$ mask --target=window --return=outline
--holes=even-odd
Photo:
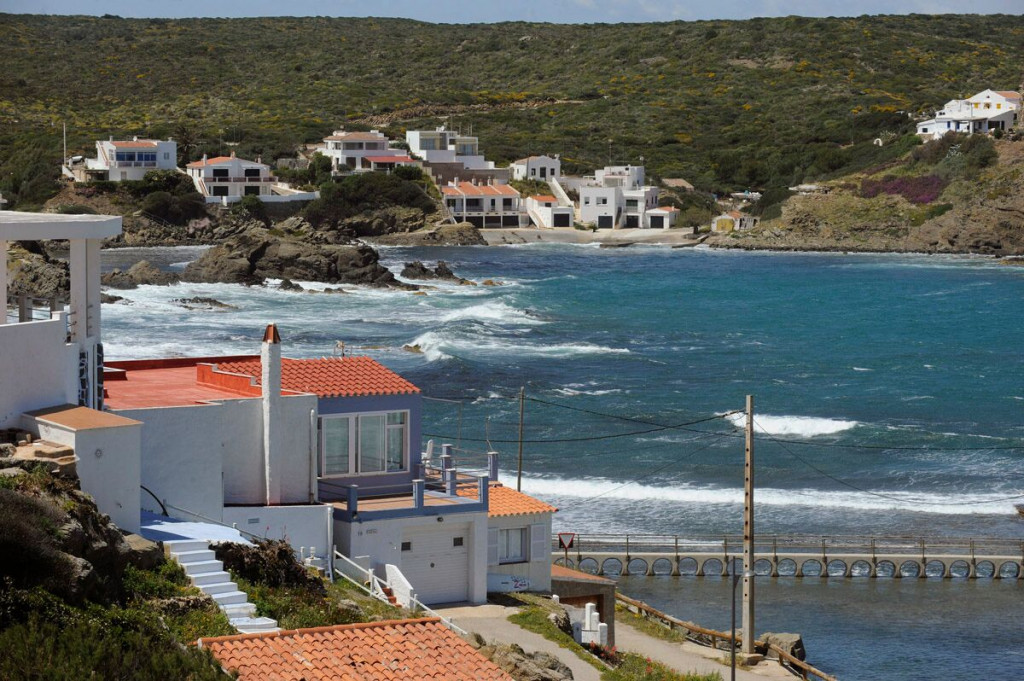
[[[453,547],[463,547],[464,545],[464,538],[462,537],[454,537],[453,540]]]
[[[255,177],[257,178],[261,176],[261,168],[244,168],[244,176],[247,178]]]
[[[242,189],[244,189],[244,195],[256,195],[256,196],[260,195],[260,186],[246,186]]]
[[[584,197],[584,205],[590,205],[590,197]]]
[[[210,188],[213,196],[229,196],[229,187],[224,185],[216,185]]]
[[[229,169],[225,168],[213,168],[212,171],[212,178],[225,178],[229,177]]]
[[[320,474],[325,477],[346,475],[390,473],[408,470],[408,411],[341,416],[327,416],[321,418],[321,441]]]
[[[502,200],[502,207],[507,210],[513,209],[513,200],[510,198],[506,198]]]
[[[164,152],[163,155],[163,159],[165,160],[169,160],[169,152]]]
[[[401,551],[405,552],[406,551],[411,551],[412,549],[412,545],[411,541],[404,541],[402,542],[401,543]]]
[[[527,528],[518,528],[514,529],[503,529],[499,531],[498,558],[500,564],[510,563],[526,562],[526,551],[527,543],[526,538]]]

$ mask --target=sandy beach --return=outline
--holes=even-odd
[[[622,247],[634,244],[676,246],[692,246],[702,242],[703,238],[695,236],[689,230],[675,229],[640,229],[636,228],[606,229],[594,231],[571,228],[530,228],[490,228],[479,230],[489,245],[501,245],[543,242],[586,244],[593,243],[606,244],[610,247]]]

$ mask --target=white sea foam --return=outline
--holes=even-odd
[[[812,437],[834,434],[848,430],[859,425],[858,421],[800,416],[787,416],[755,415],[755,431],[770,435],[781,436]],[[737,427],[745,427],[746,414],[739,413],[730,415],[726,418]]]
[[[813,489],[798,489],[758,488],[757,503],[762,506],[783,507],[810,507],[859,510],[898,510],[951,515],[1005,514],[1012,508],[1006,494],[990,493],[978,494],[889,491],[824,491]],[[740,488],[718,488],[683,485],[667,487],[622,482],[605,478],[585,479],[546,478],[523,476],[523,491],[547,499],[562,499],[568,507],[575,501],[600,497],[602,504],[650,502],[715,505],[742,505],[744,491]]]
[[[450,322],[464,320],[475,320],[491,322],[532,325],[548,323],[532,315],[527,311],[518,309],[501,301],[490,301],[474,305],[452,310],[442,314],[439,319],[443,322]]]
[[[621,393],[621,389],[586,390],[577,389],[567,387],[563,388],[558,388],[554,389],[554,392],[564,396],[576,396],[581,395],[598,396]]]
[[[584,343],[538,344],[513,342],[483,337],[458,337],[437,331],[429,331],[415,338],[409,343],[419,347],[430,362],[456,355],[466,356],[473,355],[486,355],[564,357],[593,354],[628,354],[630,350]]]
[[[869,372],[874,371],[874,370],[870,368],[858,367],[854,366],[856,367],[852,367],[853,372],[854,371],[861,372]]]

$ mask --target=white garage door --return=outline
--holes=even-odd
[[[442,530],[415,531],[403,533],[401,570],[422,603],[429,604],[468,601],[469,575],[469,529],[465,526],[461,528],[446,528]]]

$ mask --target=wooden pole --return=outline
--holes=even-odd
[[[517,475],[517,491],[521,491],[521,483],[523,464],[523,450],[524,428],[525,394],[525,385],[520,389],[519,430],[518,458]]]
[[[744,519],[743,582],[742,651],[745,654],[753,654],[755,641],[754,624],[754,565],[755,561],[754,548],[754,451],[753,436],[754,432],[753,411],[753,395],[748,395],[746,399],[746,437],[744,475]]]

